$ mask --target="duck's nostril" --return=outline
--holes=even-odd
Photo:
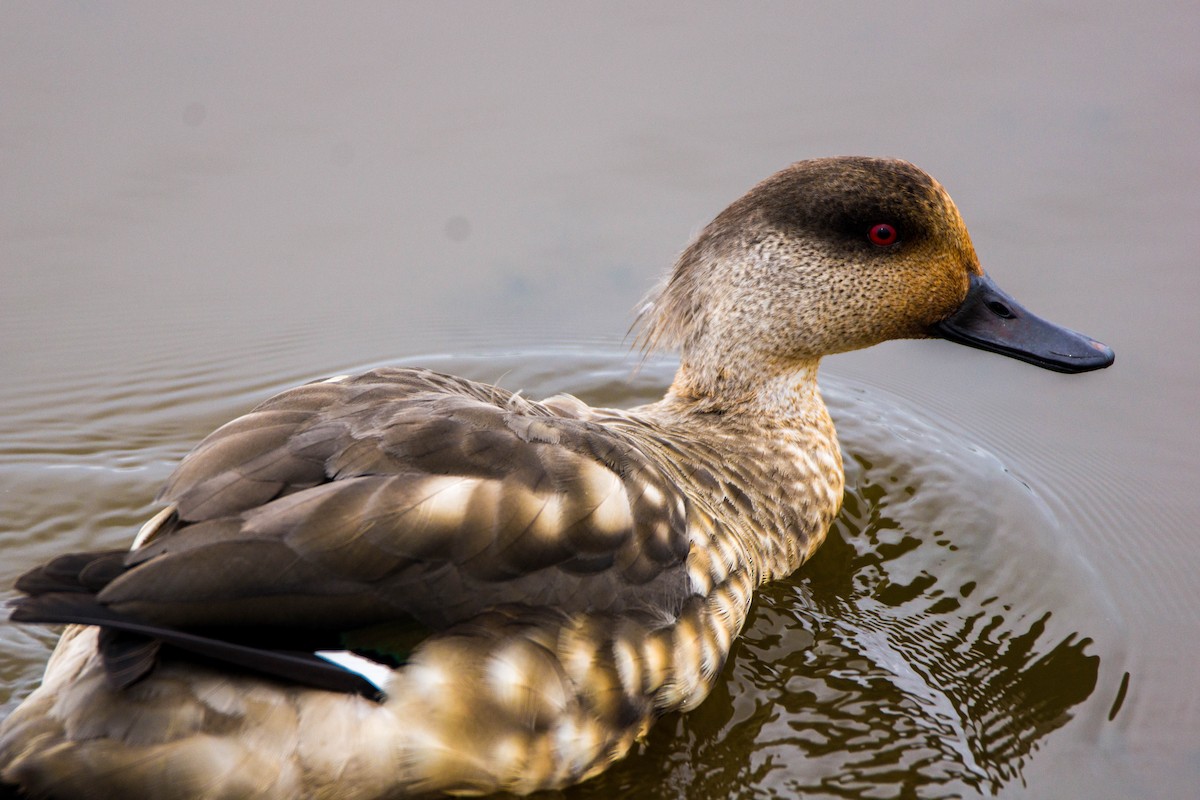
[[[999,317],[1006,319],[1010,319],[1015,317],[1015,315],[1008,306],[1001,302],[993,300],[985,302],[986,307]]]

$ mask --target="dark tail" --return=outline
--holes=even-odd
[[[329,662],[309,652],[261,648],[139,620],[115,611],[99,602],[95,594],[124,571],[126,550],[64,555],[20,577],[15,587],[29,596],[12,601],[12,622],[95,625],[101,628],[100,650],[109,684],[122,689],[144,678],[155,667],[164,645],[198,659],[230,665],[294,683],[332,691],[357,694],[379,701],[384,698],[380,689],[361,676]]]

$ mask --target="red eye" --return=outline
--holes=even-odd
[[[868,232],[868,236],[871,242],[878,246],[885,247],[894,244],[898,241],[898,232],[894,226],[886,223],[872,225]]]

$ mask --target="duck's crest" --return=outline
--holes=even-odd
[[[647,355],[658,350],[682,348],[689,339],[700,316],[700,301],[697,291],[697,275],[702,271],[705,264],[723,254],[727,237],[721,235],[725,215],[721,215],[702,230],[693,242],[683,251],[669,275],[648,293],[639,309],[631,330],[637,330],[635,346]]]

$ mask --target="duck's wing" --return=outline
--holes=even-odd
[[[145,543],[114,566],[111,556],[96,565],[97,602],[119,614],[165,626],[205,630],[235,626],[353,628],[408,617],[438,629],[499,606],[516,603],[573,611],[644,610],[672,613],[687,597],[686,500],[628,436],[572,410],[572,404],[540,405],[498,389],[422,370],[388,369],[286,391],[213,433],[183,460],[159,496],[170,507]]]

